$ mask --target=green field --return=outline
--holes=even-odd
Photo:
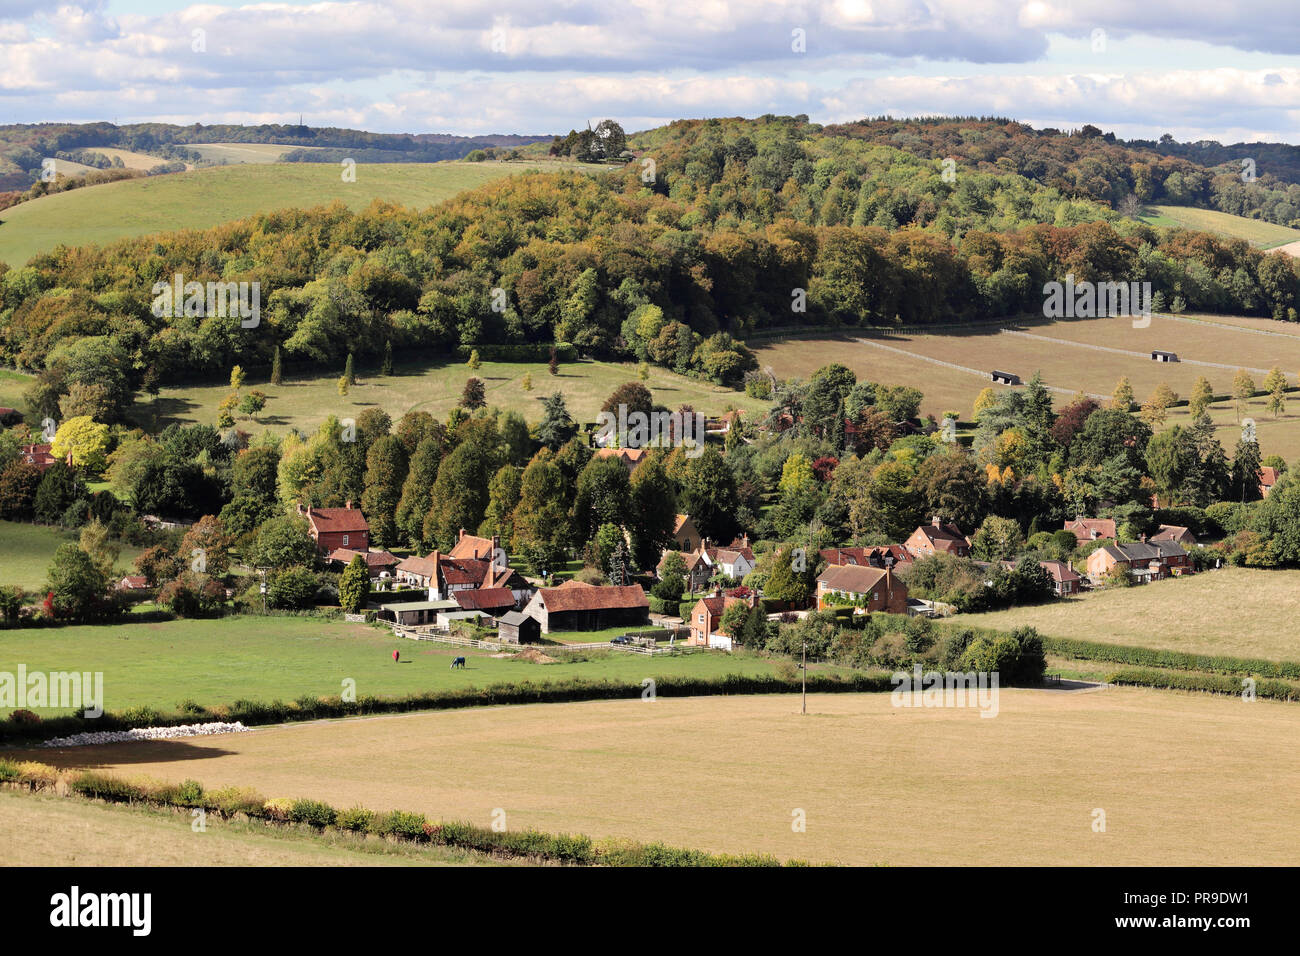
[[[75,542],[78,536],[51,527],[0,520],[0,585],[18,585],[29,591],[39,590],[46,583],[46,573],[57,547],[64,542]],[[128,573],[130,566],[140,549],[122,546],[117,569],[123,574]]]
[[[262,426],[278,432],[293,428],[312,433],[328,415],[353,419],[369,407],[383,407],[395,421],[408,410],[422,410],[444,419],[458,403],[466,381],[475,376],[484,382],[488,405],[521,412],[530,422],[541,418],[541,397],[557,390],[564,393],[570,414],[579,422],[591,422],[610,393],[621,384],[639,380],[636,364],[593,361],[562,363],[557,376],[550,376],[546,362],[526,363],[485,362],[475,371],[458,359],[452,363],[398,366],[396,375],[382,378],[361,367],[347,397],[338,396],[337,373],[308,379],[288,379],[279,387],[251,374],[245,386],[261,389],[269,396],[267,406],[256,422],[240,420],[239,427],[256,432]],[[674,410],[686,403],[706,413],[721,413],[730,406],[753,411],[766,405],[739,392],[682,376],[662,368],[652,366],[647,382],[656,402]],[[172,422],[215,424],[218,404],[231,391],[227,383],[162,390],[155,406],[146,398],[138,399],[132,417],[146,427],[153,428],[155,411],[161,428]],[[525,374],[531,375],[533,390],[525,392],[520,384]]]
[[[0,260],[15,266],[59,244],[74,246],[174,230],[207,228],[262,212],[289,207],[312,207],[340,200],[359,210],[377,198],[421,209],[500,177],[533,168],[556,169],[560,164],[442,162],[435,164],[358,164],[355,183],[343,183],[338,164],[253,164],[211,168],[118,182],[65,192],[20,204],[0,213]]]
[[[1300,240],[1300,231],[1266,221],[1237,216],[1217,211],[1186,206],[1166,205],[1145,206],[1140,219],[1150,225],[1176,227],[1208,232],[1231,238],[1241,238],[1260,248],[1267,249]]]
[[[1172,578],[1139,587],[1097,590],[1071,600],[978,615],[965,615],[960,619],[977,626],[1008,629],[1030,624],[1046,635],[1203,654],[1300,661],[1300,636],[1292,623],[1300,612],[1300,571],[1227,568],[1183,578]]]
[[[146,705],[170,711],[187,698],[207,707],[239,701],[290,701],[304,695],[339,696],[345,679],[353,679],[357,696],[391,696],[423,691],[523,681],[544,682],[578,677],[639,683],[643,678],[686,674],[709,677],[771,673],[773,663],[749,656],[705,653],[651,658],[615,652],[577,663],[536,664],[448,645],[397,638],[384,629],[312,618],[243,616],[220,619],[0,631],[0,671],[13,671],[20,662],[30,671],[102,671],[107,711]],[[451,658],[462,654],[469,657],[466,669],[450,671]],[[399,650],[404,662],[394,663],[391,654]]]

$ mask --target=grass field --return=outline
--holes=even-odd
[[[269,164],[278,163],[285,154],[296,149],[316,150],[321,147],[298,147],[275,144],[255,143],[215,143],[213,144],[190,144],[185,148],[198,152],[204,159],[219,162],[224,161],[231,164]]]
[[[1241,238],[1260,248],[1267,249],[1300,240],[1300,231],[1266,221],[1237,216],[1217,211],[1184,206],[1166,205],[1153,205],[1145,207],[1140,219],[1152,225],[1161,226],[1172,226],[1214,233],[1231,238]]]
[[[784,858],[894,865],[1092,865],[1297,864],[1300,848],[1286,835],[1300,828],[1294,781],[1300,772],[1300,708],[1288,704],[1122,688],[1093,691],[1003,690],[993,720],[965,708],[894,708],[887,694],[812,695],[801,717],[798,695],[638,700],[489,708],[280,726],[215,737],[14,753],[65,767],[91,767],[171,781],[193,778],[210,787],[243,784],[275,797],[313,796],[341,807],[403,808],[488,825],[495,810],[505,810],[507,826],[664,842],[715,851],[772,853]],[[1106,833],[1092,831],[1095,809],[1106,811]],[[793,832],[793,813],[806,813],[806,832]]]
[[[0,866],[317,866],[460,865],[503,865],[489,857],[443,848],[416,848],[372,838],[360,839],[341,834],[311,836],[295,830],[278,830],[256,823],[223,822],[209,815],[204,832],[192,832],[190,816],[139,807],[99,804],[47,795],[0,790]]]
[[[1003,628],[1031,625],[1048,635],[1196,653],[1300,661],[1300,634],[1291,623],[1300,613],[1300,571],[1226,568],[1185,578],[1169,579],[1140,587],[1095,591],[1069,601],[963,617],[974,625]]]
[[[15,266],[59,244],[74,245],[109,242],[120,238],[185,229],[205,228],[262,212],[289,207],[311,207],[341,200],[354,209],[364,208],[376,198],[423,209],[490,180],[534,168],[555,169],[555,164],[446,162],[434,164],[358,164],[355,183],[343,183],[338,164],[286,164],[234,165],[124,181],[69,191],[19,204],[0,214],[0,260]]]
[[[46,573],[57,547],[64,542],[77,542],[78,535],[65,533],[56,528],[0,520],[0,584],[20,586],[29,591],[38,590],[46,583]],[[118,570],[124,575],[141,549],[123,545],[117,562]],[[0,635],[0,646],[5,638]]]
[[[1131,320],[1118,318],[1024,323],[1009,332],[994,325],[945,333],[794,339],[757,347],[759,364],[771,367],[777,375],[806,377],[826,363],[841,362],[869,381],[913,384],[925,393],[921,411],[939,416],[949,409],[969,417],[979,391],[992,385],[986,370],[998,369],[1018,374],[1024,382],[1040,370],[1059,408],[1079,392],[1109,397],[1120,377],[1127,376],[1140,403],[1163,381],[1183,397],[1189,396],[1196,378],[1206,376],[1217,394],[1229,394],[1237,367],[1249,370],[1260,388],[1268,369],[1278,365],[1294,385],[1300,375],[1300,328],[1285,323],[1237,318],[1154,316],[1148,328],[1133,328]],[[1266,410],[1267,399],[1255,398],[1242,413],[1255,419],[1262,452],[1292,460],[1300,456],[1300,395],[1291,395],[1288,411],[1275,420]],[[1241,432],[1235,407],[1223,401],[1210,410],[1225,448],[1231,452]],[[1152,349],[1177,352],[1180,363],[1154,363],[1149,356]],[[1187,422],[1185,407],[1170,411],[1169,422]],[[952,364],[981,372],[963,371]]]
[[[146,171],[172,161],[156,156],[123,149],[99,147],[89,151],[101,154],[111,159],[117,158],[122,160],[124,168]]]
[[[303,617],[244,616],[213,620],[176,621],[0,631],[0,671],[13,672],[21,662],[30,672],[83,671],[103,672],[106,711],[146,705],[169,711],[188,698],[206,707],[240,700],[291,701],[303,695],[339,696],[345,679],[353,679],[357,696],[394,696],[412,692],[523,681],[546,682],[575,678],[608,679],[638,684],[643,678],[686,674],[710,677],[772,673],[772,662],[749,656],[701,653],[652,659],[618,652],[576,663],[536,664],[446,645],[395,638],[387,630]],[[450,671],[451,658],[462,655],[469,657],[466,669]],[[394,663],[391,654],[399,649],[403,663]]]
[[[383,407],[395,421],[409,409],[424,410],[443,420],[458,403],[466,381],[475,376],[484,382],[488,404],[522,413],[530,422],[541,419],[541,397],[557,390],[564,393],[570,414],[579,422],[591,422],[610,393],[621,384],[639,380],[636,364],[593,361],[562,363],[558,376],[550,376],[546,362],[526,363],[485,362],[475,371],[459,359],[448,363],[399,366],[394,376],[384,378],[359,368],[356,383],[345,399],[337,393],[337,374],[308,379],[288,379],[279,387],[251,375],[246,386],[259,388],[269,396],[267,406],[256,422],[240,422],[240,428],[314,431],[328,415],[353,419],[370,406]],[[687,403],[699,411],[720,413],[730,406],[754,410],[766,405],[739,392],[682,376],[662,368],[652,366],[647,382],[656,402],[674,410]],[[152,429],[156,409],[161,427],[171,422],[215,424],[218,404],[230,391],[228,383],[162,390],[155,409],[146,398],[138,400],[132,417]],[[524,391],[520,385],[525,374],[531,375],[533,391]]]

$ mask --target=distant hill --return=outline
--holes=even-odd
[[[157,157],[160,164],[170,161],[205,162],[202,152],[189,148],[195,144],[277,144],[288,152],[297,147],[322,147],[385,152],[385,162],[432,162],[462,158],[471,150],[492,147],[515,147],[550,140],[551,136],[502,134],[467,136],[441,133],[387,134],[339,128],[315,128],[302,125],[268,124],[258,126],[148,123],[119,126],[109,123],[84,124],[21,124],[0,126],[0,191],[25,190],[40,178],[44,158],[64,158],[75,161],[76,157],[59,155],[107,147]],[[382,161],[369,155],[362,162]]]

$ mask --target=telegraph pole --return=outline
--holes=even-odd
[[[801,714],[806,715],[806,636],[802,643],[801,659],[802,679],[801,704]]]

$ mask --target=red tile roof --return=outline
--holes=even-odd
[[[495,610],[507,607],[513,607],[515,600],[513,593],[509,588],[481,588],[474,590],[464,590],[452,592],[451,597],[465,610]]]
[[[347,533],[369,531],[368,524],[359,508],[319,508],[313,507],[306,509],[306,516],[315,533]]]
[[[565,586],[554,588],[543,588],[539,590],[545,607],[550,613],[573,611],[641,607],[648,607],[648,600],[640,585],[596,587],[598,586]],[[571,585],[579,582],[567,582]]]
[[[856,565],[831,565],[817,578],[818,584],[824,584],[827,589],[857,594],[867,594],[884,579],[887,573],[887,569]]]
[[[338,548],[328,556],[327,560],[349,564],[354,556],[360,554],[365,560],[368,567],[373,568],[377,567],[386,569],[399,565],[399,559],[390,553],[381,550],[361,552],[354,549]]]
[[[468,559],[485,558],[490,560],[493,556],[494,544],[492,539],[467,534],[462,530],[460,536],[450,553],[450,557],[457,559]]]

